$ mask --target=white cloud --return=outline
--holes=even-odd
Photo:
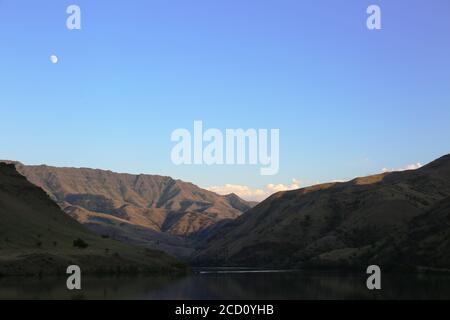
[[[234,193],[240,197],[246,200],[253,201],[261,201],[265,199],[271,195],[277,192],[298,189],[300,188],[300,180],[293,179],[291,184],[269,184],[262,188],[253,188],[244,185],[226,184],[222,186],[212,186],[206,189],[213,192],[223,195]]]
[[[292,183],[290,185],[280,184],[269,184],[266,186],[266,190],[270,191],[273,193],[283,191],[298,189],[300,188],[300,181],[295,179],[292,179]]]
[[[339,179],[335,179],[330,181],[332,182],[330,183],[343,183],[348,181],[349,180]],[[317,184],[319,184],[318,182]]]
[[[422,164],[420,163],[416,163],[414,164],[410,164],[402,168],[393,169],[383,168],[382,171],[383,173],[390,172],[399,171],[414,170],[418,169],[422,167]]]

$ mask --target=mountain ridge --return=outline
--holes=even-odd
[[[221,196],[211,191],[205,190],[191,183],[165,176],[140,174],[118,173],[108,170],[66,167],[62,168],[43,165],[29,166],[16,161],[9,161],[32,183],[44,189],[62,209],[97,233],[127,242],[165,251],[179,257],[186,257],[192,253],[197,239],[193,239],[202,231],[223,220],[234,219],[250,208],[253,204],[233,195]]]
[[[309,265],[317,267],[326,266],[344,267],[360,266],[362,261],[367,262],[377,260],[377,256],[373,253],[377,243],[403,230],[414,218],[427,213],[438,203],[450,195],[450,155],[446,155],[417,170],[385,173],[366,177],[359,177],[347,182],[329,183],[295,190],[276,193],[250,210],[244,215],[224,225],[194,254],[193,263],[205,265],[300,267]]]
[[[134,248],[114,240],[103,238],[90,232],[86,228],[63,212],[55,202],[40,188],[32,184],[23,176],[17,172],[14,165],[0,163],[0,275],[52,275],[65,274],[66,268],[70,265],[75,264],[79,265],[84,273],[129,273],[146,272],[159,273],[184,272],[185,267],[174,259],[165,253],[142,248]]]

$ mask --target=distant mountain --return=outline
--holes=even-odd
[[[223,224],[194,255],[193,263],[207,265],[303,267],[307,266],[360,268],[368,263],[379,263],[394,268],[412,268],[423,267],[450,268],[450,230],[449,226],[450,206],[450,155],[447,155],[417,170],[387,173],[356,179],[343,183],[330,183],[297,190],[277,193],[250,210],[243,216]]]
[[[180,257],[188,256],[193,252],[196,241],[195,235],[223,220],[234,219],[251,208],[252,204],[241,199],[235,195],[221,196],[189,183],[163,176],[122,174],[109,171],[80,168],[60,168],[45,166],[28,166],[15,162],[18,171],[24,175],[32,183],[42,188],[69,214],[95,232],[122,241],[162,250]]]
[[[94,234],[63,212],[49,197],[42,189],[32,184],[16,171],[13,165],[0,163],[0,275],[47,275],[65,274],[66,268],[72,264],[80,265],[83,273],[99,272],[104,273],[112,272],[117,273],[155,272],[162,273],[179,272],[184,270],[184,266],[171,257],[164,253],[143,248],[134,248],[110,239],[106,239]]]

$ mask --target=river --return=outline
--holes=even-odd
[[[153,276],[119,277],[82,277],[82,291],[67,291],[65,278],[45,278],[41,279],[23,278],[0,278],[0,299],[157,299],[180,300],[202,299],[211,300],[236,299],[240,300],[253,299],[271,300],[352,299],[450,299],[450,275],[422,274],[394,274],[382,276],[382,290],[376,291],[369,291],[366,287],[366,274],[346,274],[330,272],[290,271],[270,271],[216,269],[210,270],[197,271],[190,275],[183,277]]]

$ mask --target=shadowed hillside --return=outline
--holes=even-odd
[[[264,266],[300,267],[300,266],[360,268],[367,263],[378,263],[392,267],[415,267],[424,266],[440,268],[450,268],[449,226],[450,166],[450,155],[447,155],[417,170],[387,173],[356,179],[343,183],[330,183],[297,190],[278,193],[258,205],[239,218],[223,225],[195,255],[195,263],[205,265]]]
[[[0,275],[48,274],[52,275],[65,273],[67,267],[72,264],[78,264],[84,273],[98,272],[103,273],[133,273],[137,272],[170,273],[184,271],[185,267],[174,259],[164,253],[142,248],[134,248],[110,239],[104,239],[90,232],[86,228],[63,212],[48,196],[41,188],[37,187],[29,182],[15,170],[14,165],[0,163]]]
[[[396,233],[377,243],[372,247],[363,255],[359,257],[361,261],[367,260],[376,261],[381,265],[397,268],[408,269],[415,267],[425,270],[450,269],[450,196],[435,205],[426,213],[415,218],[404,227]]]

